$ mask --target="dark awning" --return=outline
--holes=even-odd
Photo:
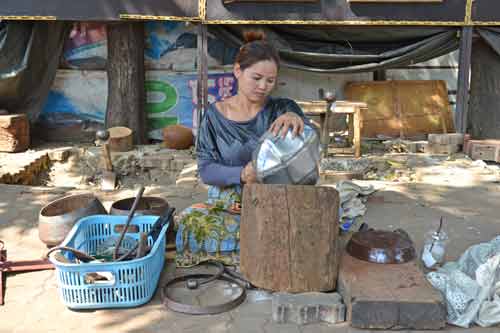
[[[381,27],[295,26],[290,25],[258,26],[220,25],[210,27],[211,32],[231,45],[238,47],[242,42],[242,33],[244,29],[257,29],[264,30],[268,38],[279,51],[284,66],[299,69],[318,72],[341,73],[351,73],[373,71],[379,69],[386,69],[418,63],[446,54],[458,48],[458,27]]]
[[[198,0],[88,0],[80,1],[76,0],[72,1],[68,0],[1,0],[0,11],[0,16],[52,16],[59,20],[98,21],[107,21],[118,20],[121,15],[134,15],[165,16],[198,18]]]

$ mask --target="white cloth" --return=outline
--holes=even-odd
[[[361,186],[351,181],[345,180],[339,182],[334,186],[339,193],[340,199],[340,204],[342,209],[342,213],[340,219],[348,218],[349,219],[353,219],[359,216],[363,216],[366,212],[366,207],[364,203],[360,197],[369,195],[376,191],[372,185],[368,186]]]
[[[492,241],[475,245],[466,250],[457,262],[449,262],[435,272],[428,273],[427,278],[434,287],[442,292],[446,300],[448,313],[448,323],[467,328],[474,322],[483,327],[492,326],[500,323],[500,236],[496,236]]]

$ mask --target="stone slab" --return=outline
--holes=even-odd
[[[431,330],[444,328],[446,324],[446,306],[442,295],[427,282],[423,273],[414,261],[403,264],[384,265],[361,261],[345,253],[343,253],[339,273],[338,290],[342,296],[347,307],[347,318],[353,327],[367,329],[431,329]]]

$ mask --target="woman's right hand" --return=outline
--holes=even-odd
[[[242,183],[247,184],[256,183],[257,181],[257,177],[256,172],[251,162],[249,162],[242,170],[240,177],[242,182]]]

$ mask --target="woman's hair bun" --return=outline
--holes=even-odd
[[[243,34],[244,42],[247,43],[252,43],[250,42],[265,40],[265,33],[262,31],[245,31]]]

